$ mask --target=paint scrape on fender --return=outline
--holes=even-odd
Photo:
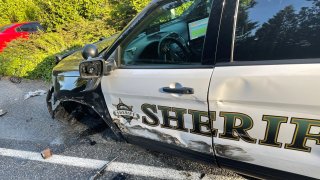
[[[225,157],[231,159],[241,161],[254,161],[254,159],[247,154],[247,152],[242,149],[243,148],[227,145],[215,144],[215,148],[217,155]]]

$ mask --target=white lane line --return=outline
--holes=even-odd
[[[163,179],[182,179],[180,180],[189,179],[200,179],[201,173],[182,171],[175,170],[173,169],[156,167],[136,164],[126,163],[115,162],[110,164],[110,165],[107,169],[108,171],[119,172],[123,172],[128,174],[132,174],[140,176],[151,177]]]
[[[43,162],[48,163],[65,165],[70,166],[74,166],[83,168],[96,169],[103,166],[106,162],[106,161],[97,160],[91,159],[87,159],[75,157],[71,157],[58,155],[54,155],[50,158],[46,160],[43,159],[40,153],[35,152],[23,151],[19,150],[9,149],[0,148],[0,156],[12,157],[17,158],[25,159],[35,161]]]
[[[138,164],[127,163],[117,162],[112,162],[106,170],[109,171],[121,173],[126,173],[134,175],[149,177],[153,177],[163,179],[199,179],[201,173],[182,171],[180,171],[168,168],[163,168]],[[90,159],[75,157],[66,156],[58,155],[54,155],[50,158],[46,160],[42,158],[40,153],[36,152],[25,151],[10,149],[0,148],[0,156],[10,157],[42,162],[47,163],[64,165],[69,166],[85,168],[92,169],[98,169],[108,162],[106,161],[98,160],[94,159]]]

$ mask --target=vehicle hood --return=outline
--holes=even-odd
[[[68,56],[59,62],[59,64],[54,67],[53,72],[53,76],[65,76],[78,77],[80,76],[79,71],[79,64],[84,60],[82,56],[82,48],[71,52],[71,55]],[[115,35],[110,37],[93,44],[95,44],[98,47],[99,53],[107,48],[112,45],[117,36],[118,35]]]

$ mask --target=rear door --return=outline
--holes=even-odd
[[[206,161],[213,161],[212,149],[211,123],[209,116],[214,117],[215,114],[208,114],[207,96],[209,84],[213,69],[213,61],[204,63],[202,59],[203,48],[212,0],[197,0],[173,1],[163,1],[137,26],[123,43],[119,46],[117,58],[120,67],[102,79],[102,88],[109,111],[114,121],[121,129],[124,135],[129,139],[142,138],[149,139],[175,147],[186,149],[206,154],[212,157]],[[158,146],[161,148],[169,146]]]
[[[300,0],[285,1],[281,0],[259,0],[251,1],[242,0],[238,1],[227,1],[219,42],[216,65],[211,82],[209,93],[210,110],[217,112],[217,117],[214,123],[214,141],[216,153],[218,160],[222,166],[237,168],[244,172],[249,170],[271,176],[274,175],[278,177],[284,176],[288,178],[293,177],[298,178],[299,176],[288,176],[292,173],[315,178],[320,178],[320,110],[320,36],[319,31],[320,13],[320,6],[318,1]],[[288,174],[278,173],[280,171],[290,172]]]

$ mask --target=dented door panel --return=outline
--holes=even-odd
[[[319,99],[320,86],[319,82],[320,76],[320,64],[299,64],[295,65],[273,65],[216,67],[214,71],[209,92],[209,97],[210,111],[215,111],[217,115],[214,123],[214,143],[217,156],[234,160],[253,164],[316,178],[320,177],[319,171],[320,149],[320,97]]]
[[[204,153],[211,154],[212,141],[210,129],[211,125],[208,115],[207,92],[212,71],[211,67],[210,69],[117,69],[108,76],[103,77],[102,82],[102,88],[108,108],[113,120],[120,128],[124,134],[142,137],[158,141]],[[190,87],[194,89],[194,94],[188,95],[169,94],[162,91],[163,86],[164,88],[176,83],[186,87]]]

